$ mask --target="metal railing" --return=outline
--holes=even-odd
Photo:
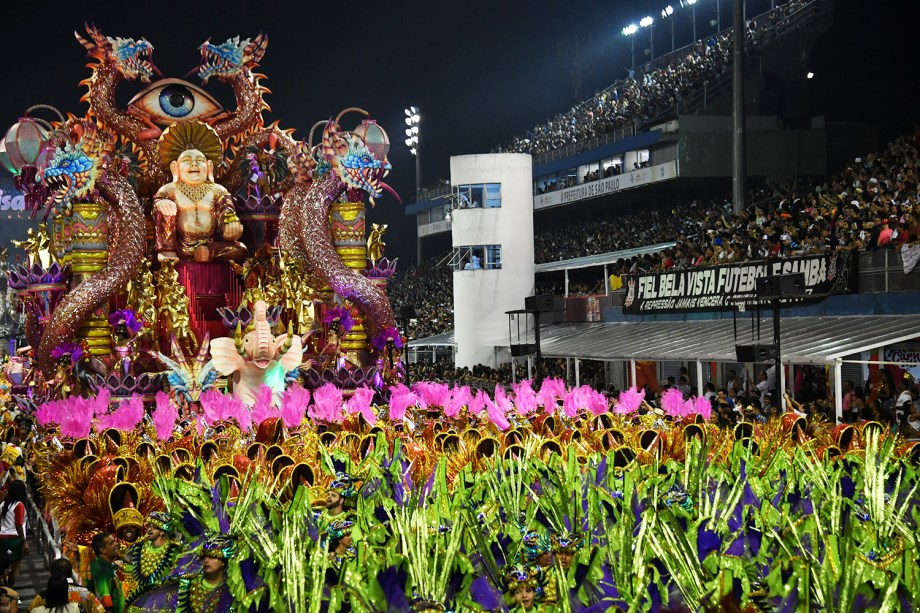
[[[45,563],[45,567],[49,568],[52,561],[63,556],[60,548],[60,544],[51,533],[44,516],[41,511],[35,504],[30,495],[28,498],[27,510],[29,515],[29,524],[32,529],[35,536],[35,540],[40,554]]]

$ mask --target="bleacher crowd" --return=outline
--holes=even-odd
[[[652,234],[646,231],[642,237],[654,237],[645,244],[676,240],[676,248],[619,262],[621,272],[645,272],[723,264],[744,261],[813,254],[836,249],[897,250],[920,241],[920,201],[918,197],[917,169],[920,164],[920,132],[920,128],[911,136],[898,137],[881,153],[858,157],[841,173],[824,180],[784,183],[761,191],[757,203],[734,215],[726,200],[712,202],[705,208],[697,202],[662,213],[669,223],[652,222],[657,231]],[[554,243],[560,246],[562,255],[574,253],[584,255],[621,249],[617,232],[604,231],[612,225],[635,229],[648,215],[614,221],[606,220],[582,224],[577,231],[593,240],[574,250],[574,235],[570,229],[558,229],[537,237],[540,256],[552,255]],[[661,219],[661,212],[651,219]]]
[[[731,28],[701,40],[665,65],[647,70],[641,74],[631,69],[627,78],[618,80],[589,99],[579,103],[569,110],[493,149],[493,153],[512,152],[538,154],[583,142],[634,124],[655,118],[672,107],[678,98],[695,91],[731,70],[733,45]],[[763,42],[779,35],[790,16],[813,0],[791,0],[760,17],[760,25],[754,18],[746,23],[746,47],[754,50]],[[567,185],[557,185],[555,189],[562,189]]]
[[[407,332],[410,339],[422,338],[453,330],[453,282],[451,268],[445,264],[438,265],[447,258],[445,252],[423,261],[419,266],[411,265],[405,269],[400,269],[389,282],[387,290],[390,302],[396,313],[403,306],[414,306],[417,317],[410,321]]]

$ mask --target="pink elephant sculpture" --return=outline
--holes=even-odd
[[[267,305],[263,300],[255,304],[252,330],[243,335],[239,325],[234,336],[213,339],[210,347],[213,365],[224,376],[232,376],[233,392],[240,400],[251,406],[255,403],[256,395],[263,384],[273,389],[275,403],[279,403],[279,395],[285,390],[285,374],[300,366],[302,359],[302,339],[289,328],[287,334],[274,336],[267,318]]]

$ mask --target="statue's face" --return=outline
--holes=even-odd
[[[211,168],[211,164],[202,152],[193,149],[184,151],[171,166],[178,180],[190,185],[198,185],[207,181]]]

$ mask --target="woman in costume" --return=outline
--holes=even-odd
[[[163,613],[167,612],[186,613],[226,613],[231,610],[234,600],[227,582],[227,567],[236,550],[235,541],[231,536],[223,534],[213,534],[206,539],[198,556],[201,564],[200,570],[174,578],[164,585],[150,590],[130,605],[128,609],[129,613]]]

